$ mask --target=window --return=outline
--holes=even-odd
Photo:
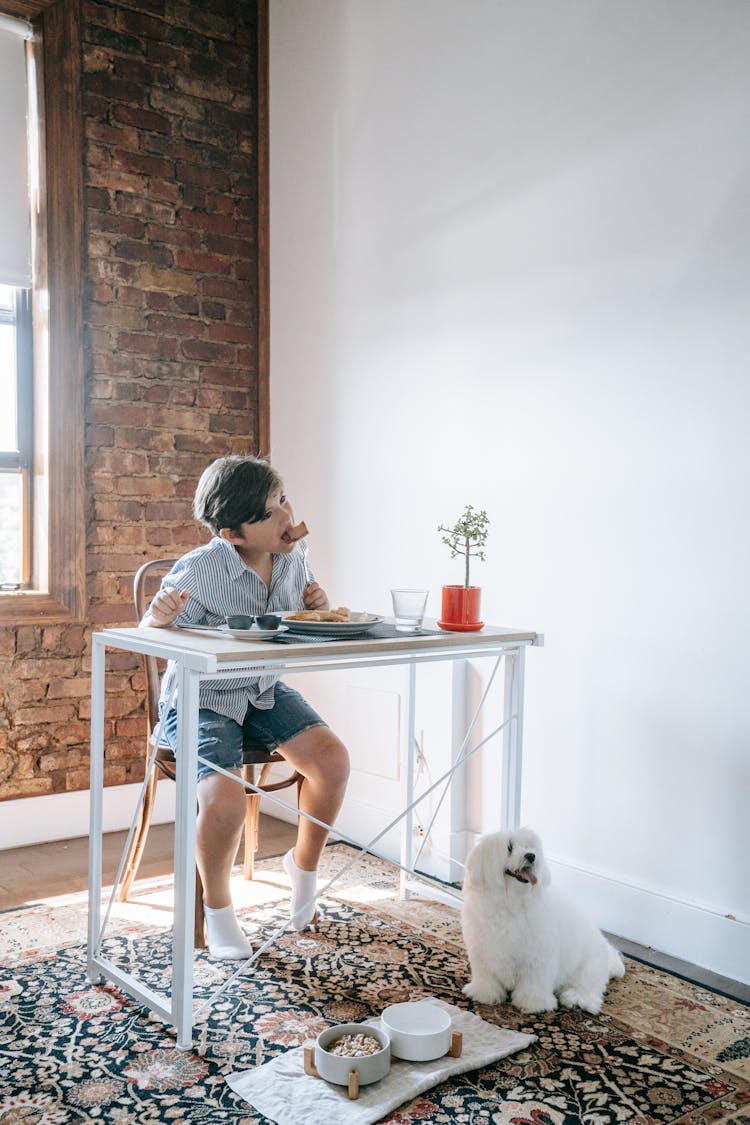
[[[29,471],[32,466],[33,432],[31,385],[31,317],[30,288],[32,280],[31,251],[31,186],[32,182],[30,153],[39,147],[30,143],[37,122],[29,110],[34,80],[33,58],[26,45],[33,33],[28,23],[4,17],[0,23],[0,148],[5,155],[4,173],[0,181],[0,409],[0,517],[3,534],[0,544],[0,590],[19,589],[29,585],[31,529],[29,502]]]
[[[0,526],[4,529],[0,541],[0,591],[27,588],[29,584],[31,528],[30,509],[30,484],[33,454],[33,381],[31,302],[30,290],[0,284],[0,402],[4,403],[0,416]]]
[[[85,608],[84,425],[82,329],[83,256],[82,118],[80,100],[80,16],[78,0],[0,0],[0,27],[8,28],[8,15],[29,23],[25,70],[30,76],[29,120],[35,123],[29,134],[40,189],[35,193],[32,178],[31,237],[31,284],[0,274],[0,332],[14,361],[5,360],[0,380],[3,416],[0,431],[0,541],[14,538],[15,547],[6,548],[13,562],[0,553],[0,625],[81,620]],[[5,151],[4,179],[13,161]],[[15,421],[9,400],[11,391],[15,398]]]

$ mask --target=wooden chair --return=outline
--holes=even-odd
[[[140,811],[139,818],[124,865],[117,897],[120,902],[127,900],[140,865],[148,834],[156,795],[156,786],[161,774],[175,781],[175,760],[170,746],[159,746],[156,753],[155,769],[151,772]],[[243,778],[258,786],[264,792],[274,792],[296,784],[298,798],[303,777],[296,771],[278,781],[270,783],[267,779],[272,766],[285,760],[262,743],[247,739],[243,748]],[[171,569],[176,559],[146,561],[137,572],[134,579],[134,600],[136,620],[141,621],[161,577]],[[147,729],[144,760],[149,761],[152,750],[151,733],[157,727],[161,669],[157,657],[143,656],[146,679],[146,709]],[[258,848],[258,832],[261,794],[248,791],[244,835],[243,873],[246,880],[253,880],[254,858]],[[205,948],[203,892],[199,874],[196,870],[195,921],[195,948]]]

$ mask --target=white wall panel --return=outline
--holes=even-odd
[[[491,515],[487,562],[476,566],[487,620],[544,631],[546,646],[528,654],[524,818],[542,833],[550,853],[592,877],[578,884],[612,917],[596,889],[605,880],[655,896],[648,918],[678,916],[668,904],[750,920],[748,792],[750,788],[748,661],[750,525],[746,515],[750,462],[750,233],[747,148],[750,98],[750,7],[742,0],[664,0],[464,1],[271,0],[272,435],[274,455],[310,533],[315,568],[335,601],[387,612],[392,584],[426,584],[435,617],[441,583],[461,579],[435,529],[471,502]],[[682,956],[685,926],[652,926],[667,951]],[[488,814],[479,771],[469,798],[469,829]],[[727,966],[714,944],[707,940],[702,964]]]

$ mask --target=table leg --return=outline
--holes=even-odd
[[[89,839],[87,975],[88,983],[99,983],[104,979],[94,961],[98,949],[101,920],[103,790],[104,770],[104,745],[105,645],[98,636],[94,635],[92,642],[90,745],[90,816]]]
[[[524,646],[508,651],[505,656],[504,707],[503,717],[507,724],[503,732],[501,823],[501,829],[506,831],[518,827],[520,820],[522,767],[525,652]]]
[[[466,854],[466,843],[468,792],[466,768],[459,767],[452,776],[450,788],[450,842],[449,847],[450,863],[448,876],[449,882],[460,883],[463,879],[463,873]],[[467,685],[468,661],[460,659],[451,663],[451,728],[450,761],[451,769],[458,765],[465,750],[466,733],[469,725],[467,713]]]
[[[405,898],[409,897],[407,886],[408,877],[406,872],[412,870],[414,855],[414,837],[413,833],[414,817],[412,806],[414,798],[415,750],[415,707],[416,685],[416,664],[412,661],[408,666],[406,706],[405,763],[404,806],[407,810],[401,822],[401,852],[400,897]]]
[[[195,884],[197,753],[199,676],[179,663],[178,670],[175,843],[172,1003],[173,1022],[177,1030],[177,1046],[188,1050],[192,1044],[193,1002],[193,943]]]

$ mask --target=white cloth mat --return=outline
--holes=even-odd
[[[446,1055],[432,1061],[417,1063],[394,1059],[389,1074],[380,1081],[360,1087],[358,1100],[349,1100],[346,1087],[304,1074],[304,1047],[291,1050],[254,1069],[229,1074],[226,1079],[231,1088],[257,1111],[280,1125],[308,1125],[315,1121],[325,1121],[327,1125],[372,1125],[406,1102],[451,1076],[488,1065],[535,1042],[535,1036],[508,1030],[488,1023],[476,1015],[432,997],[431,1001],[450,1013],[453,1029],[463,1034],[463,1052],[459,1059]],[[380,1019],[370,1019],[365,1024],[380,1026]]]

